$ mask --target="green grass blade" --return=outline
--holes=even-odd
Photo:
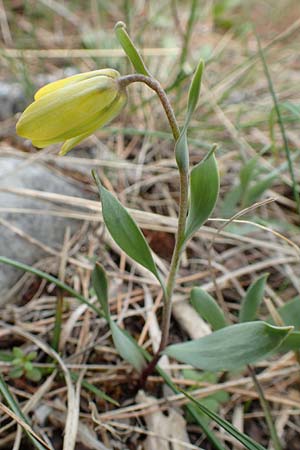
[[[52,283],[53,283],[58,287],[62,289],[70,294],[74,297],[80,302],[85,304],[100,316],[102,316],[100,309],[95,306],[78,293],[73,289],[63,282],[57,278],[42,271],[34,268],[28,265],[12,259],[0,255],[0,262],[17,268],[26,272],[31,273]]]
[[[180,390],[189,400],[199,408],[201,412],[205,414],[213,420],[233,437],[245,446],[247,450],[266,450],[264,447],[257,443],[251,438],[245,434],[240,432],[240,431],[227,421],[223,419],[217,414],[207,408],[198,401],[191,396],[187,392]]]

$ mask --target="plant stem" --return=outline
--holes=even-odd
[[[152,359],[142,373],[140,381],[142,387],[145,383],[147,378],[154,370],[159,359],[161,353],[165,348],[168,342],[170,323],[172,308],[172,297],[181,255],[184,249],[186,220],[187,217],[188,207],[189,169],[179,168],[180,184],[180,191],[179,210],[176,240],[172,256],[170,268],[164,292],[164,304],[161,331],[162,329],[161,339],[159,347]],[[176,143],[179,138],[180,132],[173,109],[165,92],[158,81],[150,77],[139,74],[122,76],[118,81],[120,88],[124,89],[130,84],[136,82],[142,82],[155,91],[159,98],[166,114]]]
[[[140,74],[133,74],[131,75],[127,75],[123,76],[118,79],[118,83],[121,89],[125,88],[130,84],[137,82],[141,82],[145,84],[149,87],[154,91],[155,91],[159,98],[163,107],[170,125],[173,135],[175,141],[179,139],[180,131],[172,107],[166,94],[164,90],[160,84],[156,79]]]
[[[260,384],[257,378],[254,370],[252,366],[248,365],[248,369],[253,380],[253,382],[258,394],[261,406],[263,410],[268,427],[270,432],[270,436],[275,450],[282,450],[282,448],[272,417],[269,405],[266,399],[265,398],[264,393]]]
[[[189,177],[188,173],[182,170],[180,173],[180,191],[179,210],[176,240],[171,262],[170,269],[166,284],[165,303],[163,312],[162,329],[162,334],[161,341],[158,352],[159,353],[164,350],[167,344],[169,333],[170,321],[172,305],[172,296],[174,289],[175,281],[180,260],[181,255],[184,249],[184,240],[186,221],[188,206],[188,193]]]

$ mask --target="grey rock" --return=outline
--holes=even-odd
[[[71,219],[46,215],[19,213],[4,210],[10,208],[25,208],[45,210],[54,209],[53,203],[48,201],[5,192],[5,188],[30,189],[73,196],[83,197],[83,192],[77,186],[73,185],[62,176],[55,173],[49,168],[38,162],[29,162],[25,159],[5,156],[0,158],[0,255],[31,265],[46,255],[45,251],[17,234],[2,223],[3,219],[40,242],[57,250],[61,249],[64,238],[66,226],[70,226],[72,232],[78,227],[79,223]],[[22,274],[20,270],[0,263],[0,305],[5,302],[7,291],[11,289]]]
[[[0,120],[4,120],[14,116],[17,113],[23,112],[25,108],[30,102],[31,93],[30,95],[27,91],[27,99],[26,97],[26,85],[16,82],[12,82],[8,80],[0,80]],[[72,66],[62,71],[58,71],[53,74],[41,74],[37,76],[34,81],[30,79],[30,85],[27,89],[34,92],[35,91],[44,85],[62,78],[72,76],[78,72]]]
[[[22,88],[19,84],[15,83],[11,83],[0,81],[0,120],[4,120],[9,118],[18,112],[23,111],[26,105],[26,101],[24,93]]]

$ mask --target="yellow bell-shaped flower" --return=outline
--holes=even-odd
[[[26,108],[16,125],[17,134],[32,141],[33,145],[39,148],[43,148],[51,144],[64,142],[59,154],[64,155],[80,142],[118,115],[126,102],[127,97],[125,89],[120,87],[118,83],[119,73],[112,69],[102,69],[80,74],[56,81],[41,88],[35,95],[35,101]]]

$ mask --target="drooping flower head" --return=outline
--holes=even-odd
[[[119,73],[112,69],[103,69],[76,75],[50,83],[38,90],[34,97],[35,101],[26,108],[16,125],[17,134],[32,141],[33,145],[39,148],[43,148],[51,144],[64,142],[59,154],[64,155],[80,142],[110,121],[118,115],[126,102],[127,97],[125,89],[120,87],[118,83]]]

